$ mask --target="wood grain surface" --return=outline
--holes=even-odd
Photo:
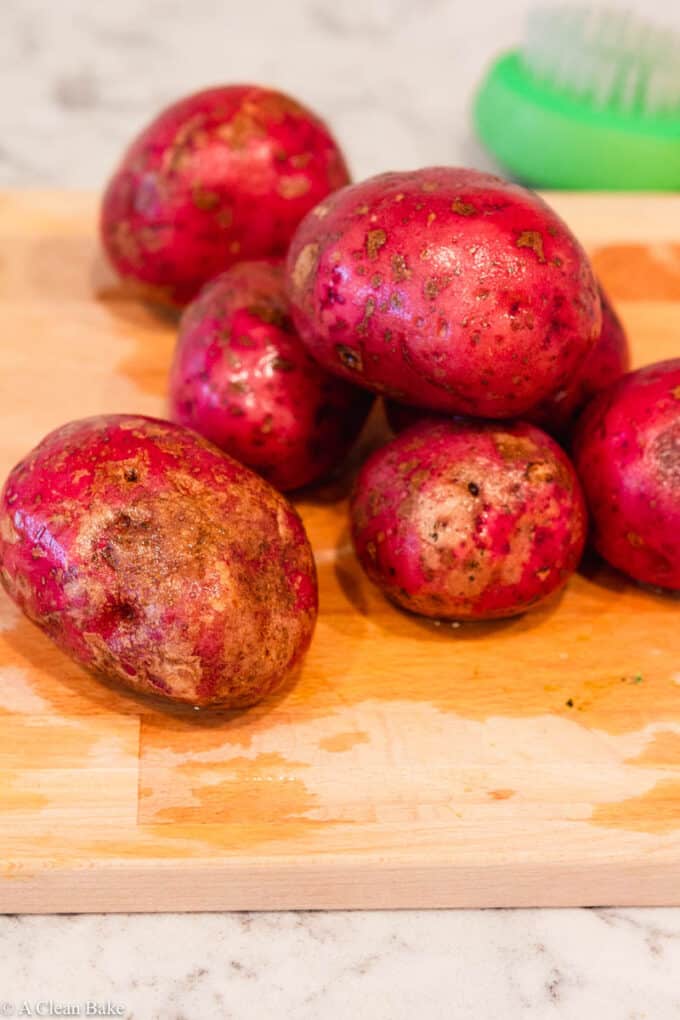
[[[0,596],[0,912],[629,904],[680,904],[680,601],[640,589],[591,559],[562,594],[534,613],[509,622],[441,627],[405,614],[388,604],[361,574],[348,543],[345,476],[298,500],[319,562],[321,613],[313,646],[298,681],[269,702],[240,715],[170,710],[94,681]],[[107,410],[163,414],[166,375],[174,339],[173,319],[125,297],[98,254],[95,197],[63,193],[0,194],[0,471],[2,475],[48,431],[67,420]],[[637,364],[680,354],[680,197],[555,195],[550,199],[584,241],[631,334]],[[375,420],[364,444],[375,442],[382,424]]]

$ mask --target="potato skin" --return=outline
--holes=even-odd
[[[672,590],[680,590],[680,359],[671,359],[629,373],[594,399],[582,415],[574,436],[574,460],[583,485],[591,516],[593,545],[607,561],[637,581]]]
[[[618,316],[602,287],[598,285],[602,308],[602,326],[599,338],[569,382],[526,414],[523,418],[562,441],[568,441],[580,412],[592,397],[623,375],[630,368],[630,352],[627,336]],[[433,417],[433,412],[387,399],[385,403],[386,417],[393,432],[397,433],[425,417]]]
[[[351,501],[352,538],[359,560],[370,579],[394,602],[416,613],[440,619],[480,620],[512,616],[526,611],[562,586],[580,562],[586,531],[586,515],[578,479],[566,455],[552,439],[530,424],[425,420],[409,428],[369,458],[358,477]]]
[[[199,432],[235,458],[262,474],[277,489],[288,490],[312,483],[342,462],[360,431],[372,404],[372,395],[326,371],[313,360],[295,332],[285,291],[282,264],[263,261],[239,263],[206,285],[183,314],[170,382],[170,406],[172,419]]]
[[[599,338],[571,380],[563,387],[525,415],[527,420],[559,438],[567,438],[573,430],[578,416],[590,399],[613,383],[630,369],[631,356],[627,336],[621,321],[602,286],[598,283],[602,312],[602,325]]]
[[[295,510],[267,483],[193,433],[174,424],[145,417],[110,415],[71,422],[48,435],[9,475],[0,498],[0,575],[7,593],[32,620],[81,665],[139,691],[194,705],[248,706],[276,689],[298,664],[311,639],[317,612],[317,588],[314,562],[304,528]]]
[[[350,180],[343,156],[324,123],[306,108],[282,93],[252,85],[234,85],[208,89],[187,97],[163,110],[133,141],[106,188],[101,210],[101,236],[108,256],[121,276],[139,285],[148,297],[183,305],[195,295],[203,283],[238,260],[284,255],[300,218],[330,192]]]
[[[305,217],[293,238],[287,261],[289,290],[296,327],[315,358],[331,370],[376,391],[402,401],[435,410],[495,418],[518,416],[567,382],[599,336],[601,312],[594,278],[586,254],[560,218],[536,195],[516,185],[473,170],[437,167],[410,172],[385,174],[338,191]]]

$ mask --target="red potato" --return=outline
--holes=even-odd
[[[628,340],[621,321],[602,287],[598,285],[602,309],[602,325],[599,338],[571,380],[555,394],[548,397],[538,407],[526,413],[525,418],[551,434],[560,437],[568,436],[574,427],[578,415],[592,397],[613,383],[630,369],[631,358]]]
[[[626,375],[589,404],[578,424],[574,439],[574,460],[584,487],[593,526],[593,543],[601,555],[611,564],[640,582],[672,590],[680,590],[680,358],[648,366]]]
[[[197,706],[247,707],[279,687],[300,662],[312,636],[318,608],[314,560],[302,523],[289,503],[263,480],[193,433],[171,423],[144,417],[110,415],[77,421],[53,431],[10,473],[0,499],[0,577],[9,595],[31,620],[81,665],[138,691]]]
[[[602,308],[602,326],[600,336],[571,380],[555,394],[547,398],[525,415],[525,419],[557,437],[563,439],[568,437],[573,428],[579,413],[590,399],[625,373],[630,368],[630,351],[625,331],[617,314],[602,287],[598,285]],[[389,399],[385,401],[387,420],[392,430],[397,433],[425,417],[432,417],[434,413]]]
[[[302,217],[326,195],[350,180],[343,156],[322,120],[285,94],[257,86],[235,85],[208,89],[174,103],[153,120],[131,144],[106,189],[101,210],[101,235],[109,258],[121,276],[141,286],[144,294],[180,305],[191,299],[205,282],[238,260],[284,255],[292,235]]]
[[[316,481],[342,462],[364,424],[372,402],[372,395],[326,371],[313,360],[294,331],[283,283],[283,266],[262,261],[238,264],[208,284],[184,312],[170,380],[171,418],[192,428],[259,473],[280,490],[293,489]]]
[[[550,437],[528,423],[503,424],[429,420],[414,425],[371,456],[359,474],[351,501],[352,538],[358,557],[369,578],[394,602],[416,613],[441,619],[480,620],[512,616],[532,608],[565,583],[580,561],[586,533],[586,516],[578,479],[566,455]]]
[[[538,196],[518,186],[473,170],[439,167],[410,172],[385,174],[335,193],[309,213],[296,232],[288,256],[288,284],[294,319],[300,335],[318,362],[348,379],[396,399],[435,410],[495,418],[518,416],[567,383],[600,334],[601,314],[595,281],[586,254],[563,222]]]

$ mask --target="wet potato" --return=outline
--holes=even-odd
[[[629,370],[631,358],[627,335],[615,309],[601,285],[598,286],[602,310],[602,323],[600,335],[594,346],[566,384],[526,414],[525,418],[558,438],[568,439],[581,412],[590,399],[613,383]]]
[[[598,285],[602,309],[602,325],[600,335],[594,346],[575,370],[568,382],[525,414],[523,418],[563,441],[568,442],[579,414],[590,399],[615,381],[630,368],[630,351],[626,334],[621,321],[602,287]],[[433,417],[434,412],[389,399],[385,401],[387,419],[393,431],[398,432],[425,417]]]
[[[357,555],[369,578],[394,602],[414,612],[437,619],[478,620],[512,616],[532,608],[564,584],[577,567],[585,543],[586,519],[580,486],[568,458],[552,439],[532,425],[434,420],[423,420],[403,432],[368,459],[358,476],[351,502],[352,536]]]
[[[288,285],[296,327],[314,357],[331,371],[389,397],[434,410],[495,418],[519,416],[567,384],[600,335],[601,309],[595,281],[586,254],[563,222],[539,197],[521,187],[473,170],[438,167],[410,172],[385,174],[337,191],[308,214],[294,236],[288,256]]]
[[[256,86],[236,85],[208,89],[183,99],[162,111],[133,141],[111,179],[104,194],[101,211],[101,239],[113,265],[124,279],[131,282],[146,296],[174,304],[184,304],[196,294],[203,283],[239,260],[285,255],[291,237],[302,217],[331,191],[346,184],[349,178],[343,156],[322,120],[285,94]]]
[[[247,706],[278,688],[298,665],[311,639],[317,612],[317,587],[313,557],[302,523],[288,502],[263,480],[195,434],[173,424],[145,417],[110,415],[74,422],[52,432],[9,474],[0,501],[0,555],[2,583],[13,601],[44,631],[80,664],[137,691],[195,705]]]
[[[591,518],[593,543],[602,556],[613,565],[638,581],[670,590],[680,590],[680,358],[647,366],[626,375],[589,404],[579,422],[574,439],[574,460],[584,487]]]
[[[371,394],[332,374],[313,360],[295,332],[283,284],[283,270],[280,263],[260,261],[239,263],[209,283],[184,311],[170,381],[170,411],[172,419],[199,432],[238,460],[256,470],[281,491],[294,489],[319,480],[341,464],[364,424],[372,403]]]

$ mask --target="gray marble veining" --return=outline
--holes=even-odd
[[[213,1017],[301,1020],[379,1020],[513,1018],[664,1020],[680,1016],[680,990],[675,979],[680,967],[680,922],[677,912],[653,910],[471,911],[158,915],[91,917],[0,917],[0,1016],[6,1002],[18,1013],[23,1003],[111,1004],[124,1011],[120,1015],[137,1020],[203,1020]]]

